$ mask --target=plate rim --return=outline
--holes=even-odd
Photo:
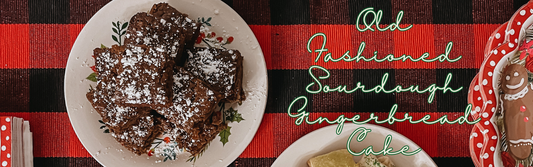
[[[285,153],[286,154],[290,154],[290,150],[296,149],[297,145],[317,135],[322,134],[327,131],[331,132],[335,131],[338,125],[336,124],[332,124],[312,131],[312,132],[306,134],[294,142],[281,153],[277,158],[272,165],[272,167],[278,166],[282,166],[279,157],[286,157]],[[407,143],[415,146],[418,148],[422,148],[414,142],[405,136],[391,129],[382,126],[371,124],[360,124],[362,125],[350,123],[348,124],[344,124],[343,133],[349,133],[347,131],[354,130],[359,127],[364,127],[368,129],[373,129],[371,130],[377,129],[380,131],[385,131],[392,135],[398,140],[399,137],[402,140],[408,141]],[[418,154],[431,160],[431,165],[437,167],[437,166],[430,156],[422,149]],[[334,137],[328,137],[331,141],[338,137]],[[323,145],[333,145],[331,143]],[[317,156],[319,155],[314,155]]]

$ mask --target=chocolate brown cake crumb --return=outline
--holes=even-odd
[[[174,94],[173,99],[173,103],[170,107],[164,108],[159,108],[157,111],[171,122],[179,126],[179,128],[183,128],[187,130],[191,128],[193,123],[206,120],[210,115],[220,100],[222,96],[207,85],[201,80],[195,77],[183,68],[176,65],[173,78],[174,79],[173,92]]]
[[[169,58],[161,47],[155,48],[149,47],[145,45],[126,45],[125,54],[121,55],[117,70],[118,74],[116,78],[116,91],[114,97],[117,103],[124,106],[137,107],[148,107],[153,108],[170,106],[172,97],[171,87],[172,83],[172,67],[174,66],[173,61]]]
[[[170,32],[175,32],[176,30],[181,32],[184,36],[184,45],[172,46],[170,47],[177,47],[181,49],[186,48],[192,48],[194,44],[196,38],[198,38],[201,25],[201,23],[198,23],[194,20],[189,18],[187,14],[182,13],[167,3],[158,3],[153,6],[150,11],[149,14],[153,15],[157,20],[161,20],[161,23],[173,28],[173,30],[167,30]],[[178,52],[175,60],[177,65],[182,66],[186,60],[187,56],[181,56],[181,50]]]
[[[222,114],[218,111],[215,111],[209,118],[203,121],[192,122],[192,126],[188,128],[180,128],[180,126],[168,121],[163,123],[163,131],[174,138],[178,142],[178,146],[183,149],[195,156],[204,151],[207,146],[221,131],[227,128],[227,124],[223,124],[220,116]]]
[[[115,98],[113,98],[116,87],[116,83],[115,81],[117,74],[116,75],[120,55],[125,51],[125,47],[114,45],[110,48],[97,48],[93,51],[96,64],[95,68],[98,74],[97,77],[97,86],[86,95],[92,105],[102,118],[102,121],[110,128],[118,128],[127,126],[131,123],[130,119],[136,119],[139,112],[140,113],[144,113],[148,112],[149,108],[139,108],[135,107],[119,106],[115,104]]]
[[[99,80],[106,79],[113,76],[116,76],[117,72],[116,67],[117,69],[117,65],[119,62],[119,56],[123,54],[125,50],[124,46],[113,45],[111,48],[97,48],[93,50],[93,55],[95,59],[95,68],[98,75],[97,74],[97,79]]]
[[[241,102],[245,100],[245,95],[242,87],[243,65],[243,58],[238,50],[225,50],[213,48],[194,48],[190,50],[187,50],[188,56],[188,60],[185,65],[186,70],[190,71],[195,76],[202,79],[213,87],[216,91],[221,92],[224,96],[223,102]]]
[[[159,125],[159,123],[152,115],[148,114],[144,114],[137,119],[132,119],[133,123],[129,126],[125,128],[119,129],[111,129],[111,135],[120,143],[129,150],[139,155],[144,154],[142,153],[147,153],[151,146],[153,140],[162,133],[162,129]]]
[[[138,114],[142,114],[151,112],[149,108],[143,108],[131,107],[119,106],[112,102],[108,99],[103,99],[99,97],[100,94],[95,91],[91,91],[86,95],[92,105],[102,118],[102,120],[108,128],[113,129],[120,129],[125,127],[129,127],[132,123],[132,120],[138,119]]]
[[[135,15],[130,19],[130,23],[125,35],[125,45],[145,45],[156,48],[162,48],[165,53],[174,59],[180,60],[182,55],[185,44],[185,34],[182,27],[174,22],[170,22],[164,19],[156,17],[150,14],[142,12]],[[176,17],[171,19],[177,19]]]

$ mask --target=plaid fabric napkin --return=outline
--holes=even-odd
[[[335,118],[343,114],[349,117],[358,114],[367,119],[371,112],[385,118],[394,103],[398,105],[397,115],[407,112],[418,119],[428,114],[435,119],[447,114],[452,120],[462,115],[467,105],[468,86],[482,63],[485,44],[490,34],[501,24],[507,21],[517,9],[528,1],[518,0],[484,1],[480,0],[359,0],[355,1],[343,0],[223,0],[247,22],[259,41],[267,63],[269,82],[268,99],[264,117],[254,139],[243,153],[229,166],[270,166],[285,149],[302,136],[327,124],[304,125],[297,126],[287,114],[288,105],[298,96],[306,96],[309,100],[306,109],[313,118],[321,117]],[[34,141],[35,166],[71,166],[75,167],[100,166],[87,152],[80,143],[70,125],[65,107],[63,87],[65,68],[70,49],[84,25],[109,0],[1,0],[0,6],[0,114],[19,117],[31,121]],[[379,124],[396,131],[411,139],[426,151],[439,166],[473,166],[467,141],[473,125],[441,124],[430,125],[403,123]],[[432,84],[443,85],[449,73],[453,75],[448,87],[464,89],[456,93],[436,92],[433,103],[427,103],[430,93],[364,93],[357,91],[351,94],[341,93],[307,93],[306,88],[313,80],[308,71],[312,65],[319,65],[330,71],[330,77],[321,81],[325,85],[337,86],[343,84],[352,89],[358,82],[371,87],[380,84],[383,76],[388,73],[387,89],[391,89],[396,85],[408,86],[415,85],[425,88]],[[332,63],[314,62],[317,54],[306,52],[307,42],[312,35],[320,32],[327,35],[327,47],[334,57],[338,57],[348,51],[355,56],[362,42],[367,44],[362,54],[368,57],[378,50],[378,56],[394,55],[399,56],[405,54],[417,57],[427,52],[431,57],[444,53],[448,42],[454,42],[449,54],[451,58],[462,56],[459,62],[396,62],[342,62]],[[404,12],[399,27],[414,26],[407,31],[369,31],[361,32],[357,30],[357,15],[369,6],[382,11],[380,25],[384,27],[396,22],[398,13]],[[315,76],[326,74],[315,70]],[[314,50],[319,45],[313,43]]]

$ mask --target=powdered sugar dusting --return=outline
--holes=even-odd
[[[161,47],[156,47],[156,49],[142,45],[139,46],[129,45],[126,48],[126,55],[122,56],[118,75],[116,79],[118,80],[116,98],[121,102],[127,104],[156,106],[159,105],[164,105],[171,101],[166,97],[170,97],[170,92],[160,91],[166,88],[165,83],[161,83],[159,79],[160,77],[155,75],[163,74],[166,68],[170,68],[172,64]]]
[[[214,89],[224,94],[225,98],[236,96],[237,92],[236,91],[239,86],[235,84],[237,79],[238,72],[243,67],[239,66],[239,61],[242,62],[242,58],[238,52],[233,50],[224,50],[212,48],[196,48],[192,50],[188,50],[188,61],[185,66],[187,70],[191,72],[193,75],[198,77],[205,81],[214,87]]]
[[[173,105],[167,108],[160,108],[156,111],[165,116],[168,120],[175,124],[186,126],[193,126],[190,124],[199,119],[205,119],[209,114],[220,99],[216,97],[214,93],[208,87],[204,86],[200,80],[195,78],[188,72],[183,69],[178,66],[173,76],[174,81],[173,92],[174,92],[173,99]],[[204,92],[212,92],[208,94]]]
[[[158,135],[150,133],[157,127],[151,115],[147,115],[141,117],[132,124],[132,126],[126,127],[123,129],[112,129],[111,134],[116,140],[122,143],[125,147],[138,154],[145,153],[151,146],[151,141],[149,141],[149,137],[153,139],[153,135]]]

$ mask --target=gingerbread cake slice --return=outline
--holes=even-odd
[[[103,80],[112,77],[116,76],[117,71],[116,70],[117,65],[119,62],[119,56],[124,53],[126,47],[122,46],[114,45],[110,48],[95,48],[93,51],[93,56],[95,60],[95,68],[97,75],[97,80]]]
[[[243,70],[243,58],[238,50],[233,50],[210,48],[201,48],[197,47],[186,51],[188,54],[188,59],[185,65],[186,70],[190,71],[195,76],[203,80],[212,86],[217,91],[224,95],[223,102],[241,102],[245,100],[245,95],[242,86]]]
[[[106,96],[104,92],[111,92],[106,90],[102,91],[93,90],[86,94],[88,99],[92,105],[102,118],[102,120],[108,128],[113,129],[121,129],[125,127],[129,127],[131,125],[133,120],[137,119],[139,114],[146,113],[150,113],[150,108],[143,108],[131,107],[119,106],[111,102],[111,100],[107,98],[103,98],[103,96]]]
[[[221,98],[220,94],[211,88],[201,80],[193,76],[182,67],[176,66],[174,72],[173,99],[171,107],[162,107],[157,109],[157,112],[162,115],[168,120],[173,123],[180,126],[180,128],[190,129],[194,123],[206,120],[211,114]]]
[[[125,53],[119,58],[119,62],[117,70],[116,85],[116,90],[113,97],[118,105],[133,107],[148,107],[154,109],[158,107],[169,107],[172,103],[172,78],[174,62],[166,53],[162,47],[153,48],[145,45],[127,45],[125,49]]]
[[[115,92],[116,84],[115,80],[117,75],[116,75],[120,55],[124,53],[126,47],[114,45],[110,48],[97,48],[93,50],[95,61],[96,62],[95,67],[97,74],[97,84],[95,88],[90,90],[86,95],[92,105],[102,118],[102,120],[110,129],[115,128],[127,127],[131,123],[130,119],[134,119],[137,117],[137,113],[143,113],[148,112],[149,108],[141,108],[121,106],[116,106],[114,97],[112,98]]]
[[[194,44],[196,38],[198,38],[201,25],[201,23],[198,23],[194,20],[189,18],[187,14],[179,12],[178,10],[171,6],[167,3],[160,3],[153,5],[149,13],[154,16],[157,20],[161,20],[161,23],[174,28],[179,26],[179,32],[184,34],[185,38],[184,39],[185,43],[184,44],[184,48],[192,48]],[[187,57],[185,56],[176,56],[176,64],[182,66],[185,61]],[[176,30],[172,30],[173,33]],[[176,53],[181,54],[182,52]],[[181,47],[181,45],[176,47]]]
[[[209,118],[203,121],[194,122],[192,126],[188,128],[180,128],[180,126],[173,123],[169,121],[163,123],[163,131],[168,134],[172,137],[177,141],[179,147],[182,148],[194,156],[195,156],[203,152],[206,147],[223,129],[227,128],[227,124],[222,123],[222,119],[220,111],[215,111]]]
[[[117,75],[117,68],[119,63],[119,59],[120,55],[124,53],[125,47],[114,45],[110,48],[97,48],[93,50],[93,56],[95,60],[95,66],[97,83],[96,90],[92,90],[91,98],[90,100],[97,109],[99,108],[106,107],[105,103],[111,102],[111,98],[108,98],[114,95],[114,90],[116,86],[115,80]],[[101,109],[102,112],[105,109]]]
[[[144,153],[147,153],[150,148],[152,143],[156,137],[163,133],[160,124],[157,119],[148,113],[148,114],[139,115],[138,119],[133,119],[130,121],[134,122],[129,126],[123,129],[111,129],[111,135],[120,143],[129,150],[136,154],[140,155]]]
[[[151,14],[143,12],[135,14],[130,20],[130,23],[126,32],[124,41],[125,45],[145,45],[156,48],[163,48],[164,52],[175,60],[180,60],[185,46],[186,37],[181,26],[165,19],[159,17],[157,18]],[[172,19],[177,19],[175,18],[169,18]]]

